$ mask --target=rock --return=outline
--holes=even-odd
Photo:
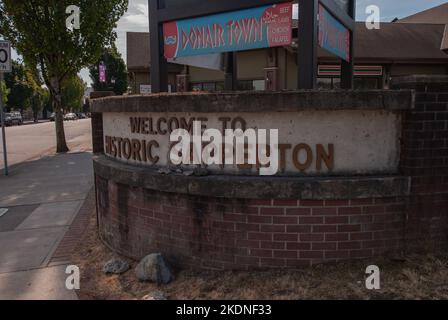
[[[168,168],[162,168],[158,170],[158,172],[159,174],[168,175],[172,173],[172,170]]]
[[[173,279],[173,277],[164,260],[161,254],[151,254],[141,260],[141,261],[136,267],[135,271],[137,278],[141,281],[150,281],[159,284],[166,284],[170,283]]]
[[[122,274],[126,272],[130,269],[130,266],[128,262],[122,259],[116,258],[109,260],[103,267],[103,272],[107,274]]]
[[[203,176],[207,176],[209,175],[209,171],[205,168],[196,168],[194,171],[194,176],[199,176],[197,177]]]
[[[167,299],[164,293],[160,291],[156,291],[156,292],[151,293],[142,298],[142,300],[153,301],[163,301],[167,300]]]
[[[190,176],[194,175],[194,171],[192,170],[187,170],[189,171],[184,171],[183,174],[185,176]]]

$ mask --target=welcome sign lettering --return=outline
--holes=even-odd
[[[166,59],[215,53],[231,52],[290,45],[292,41],[292,3],[283,3],[238,11],[219,14],[193,19],[189,19],[165,23],[163,27],[164,33],[164,50]]]

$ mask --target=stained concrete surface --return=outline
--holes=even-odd
[[[8,213],[0,218],[0,300],[7,299],[30,299],[34,300],[59,299],[77,299],[76,292],[65,289],[66,274],[64,265],[55,267],[49,265],[52,255],[72,223],[93,185],[92,153],[82,151],[90,149],[90,142],[86,142],[77,147],[71,149],[75,153],[47,156],[31,161],[25,162],[12,166],[9,177],[0,176],[0,207],[5,207],[9,209]],[[90,130],[82,135],[90,135]]]

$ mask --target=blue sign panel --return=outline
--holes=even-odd
[[[231,52],[255,49],[290,45],[292,40],[292,3],[284,3],[213,15],[199,18],[169,22],[164,24],[164,45],[165,57],[169,59],[188,56],[203,55],[214,53]]]
[[[319,45],[323,48],[339,57],[345,61],[349,62],[351,58],[350,55],[350,33],[348,29],[343,25],[329,12],[321,5],[319,5]]]

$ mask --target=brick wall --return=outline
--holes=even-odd
[[[103,127],[103,118],[101,113],[92,113],[91,115],[92,131],[92,137],[93,153],[100,153],[104,152],[104,148]]]
[[[407,115],[404,126],[402,164],[401,166],[404,174],[412,177],[411,196],[409,200],[408,220],[406,224],[406,236],[409,248],[414,247],[424,248],[436,246],[446,245],[448,238],[448,76],[413,76],[394,79],[393,84],[393,89],[412,89],[416,91],[416,102],[415,109]],[[427,246],[422,246],[423,242]]]
[[[162,252],[173,265],[184,267],[188,266],[209,269],[242,269],[280,267],[304,267],[318,263],[372,257],[400,251],[403,246],[405,211],[405,199],[396,198],[320,201],[274,200],[247,200],[200,197],[164,193],[121,185],[97,177],[97,184],[99,192],[99,207],[101,237],[111,247],[126,255],[138,259],[152,252]]]

